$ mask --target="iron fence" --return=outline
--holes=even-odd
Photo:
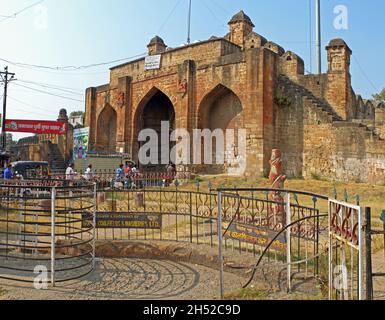
[[[267,263],[283,262],[291,267],[290,280],[293,275],[321,277],[320,259],[327,256],[327,205],[328,197],[307,193],[288,190],[254,189],[235,189],[221,190],[221,207],[218,202],[218,192],[183,191],[177,188],[172,190],[158,189],[124,190],[111,189],[98,192],[97,209],[97,240],[133,240],[174,241],[219,247],[219,229],[223,234],[223,250],[265,258]],[[157,228],[131,228],[124,225],[124,221],[136,216],[138,222],[143,215],[149,216],[162,222]],[[284,233],[280,239],[274,239],[288,224],[292,223],[290,233]],[[108,215],[115,220],[114,226],[103,225]],[[271,196],[279,192],[282,197],[282,201],[271,200]],[[221,211],[221,222],[217,221]],[[112,215],[119,212],[118,216]],[[98,216],[102,217],[99,222]],[[289,245],[290,251],[286,250]]]
[[[80,278],[92,271],[94,267],[95,247],[94,222],[86,228],[82,227],[84,214],[92,218],[95,214],[95,208],[96,188],[94,184],[82,182],[71,182],[52,180],[26,180],[22,181],[0,181],[0,278],[25,282],[50,281],[53,285],[56,283]]]

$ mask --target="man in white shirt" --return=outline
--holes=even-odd
[[[93,178],[92,169],[92,165],[89,165],[85,172],[84,178],[87,180],[91,180]]]
[[[72,162],[67,169],[66,172],[66,180],[74,181],[73,180],[75,179],[76,173],[74,169],[74,165]]]

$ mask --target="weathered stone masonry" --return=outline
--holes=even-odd
[[[247,176],[260,176],[268,174],[271,150],[278,147],[283,151],[285,167],[289,177],[295,176],[309,178],[316,176],[331,179],[385,183],[385,107],[355,96],[351,87],[350,64],[351,50],[342,39],[332,40],[327,48],[329,67],[328,72],[319,76],[304,74],[304,61],[295,54],[253,32],[254,24],[242,10],[229,21],[230,32],[223,38],[213,37],[206,41],[173,49],[167,47],[160,37],[153,38],[148,46],[149,55],[162,55],[161,68],[154,70],[144,71],[144,59],[139,59],[110,69],[110,84],[87,89],[86,98],[86,124],[91,130],[90,143],[93,150],[130,153],[135,161],[139,149],[138,136],[140,129],[151,128],[158,131],[160,121],[169,120],[173,128],[185,128],[191,133],[194,128],[225,129],[247,128]],[[226,166],[198,167],[194,169],[215,172],[230,172],[237,162],[229,162]],[[160,146],[165,143],[165,139],[161,139]]]

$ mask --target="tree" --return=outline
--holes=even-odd
[[[11,148],[16,146],[17,144],[17,142],[13,140],[13,135],[11,133],[7,133],[6,136],[7,144],[7,148]]]
[[[379,102],[381,102],[385,103],[385,87],[380,93],[376,94],[373,95],[373,99]]]
[[[74,117],[83,116],[84,114],[84,112],[82,111],[75,111],[70,113],[70,117]]]

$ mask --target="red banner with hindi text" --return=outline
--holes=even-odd
[[[29,133],[38,134],[53,134],[62,135],[66,134],[68,128],[67,123],[55,121],[45,121],[23,120],[5,120],[5,131],[8,132]]]

